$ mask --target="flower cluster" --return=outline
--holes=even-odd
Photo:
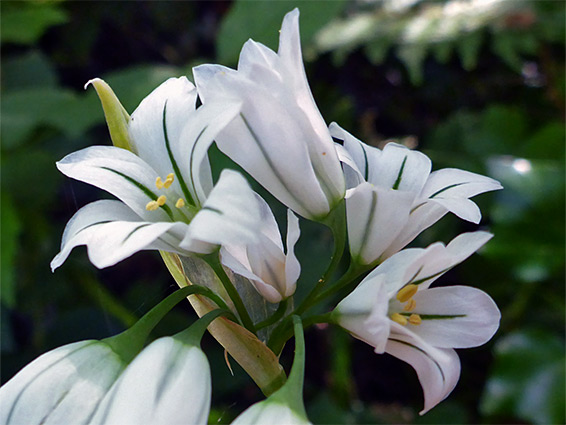
[[[456,386],[461,366],[453,348],[475,347],[488,341],[498,329],[500,313],[492,299],[479,289],[460,286],[430,287],[436,279],[474,253],[492,237],[482,231],[460,235],[447,245],[438,242],[426,248],[404,248],[419,235],[449,212],[463,220],[478,224],[482,216],[472,197],[502,187],[492,178],[457,169],[432,170],[431,160],[424,154],[392,142],[380,149],[365,144],[335,123],[327,126],[314,101],[302,61],[297,9],[284,16],[277,53],[252,39],[244,45],[236,71],[219,65],[202,65],[193,69],[195,86],[185,77],[169,79],[148,95],[130,117],[105,82],[99,79],[90,80],[102,102],[114,146],[92,146],[64,157],[56,166],[66,176],[97,186],[118,198],[87,204],[74,215],[65,228],[60,251],[50,264],[53,270],[62,265],[75,246],[86,245],[91,263],[100,268],[111,266],[140,250],[159,250],[180,286],[193,285],[203,290],[189,299],[200,316],[219,308],[224,316],[210,324],[209,330],[270,397],[241,416],[236,423],[274,422],[274,418],[300,423],[308,422],[302,403],[302,360],[296,360],[287,384],[276,356],[293,333],[302,337],[302,324],[317,323],[307,312],[319,302],[340,293],[348,293],[330,313],[316,316],[346,329],[355,337],[373,346],[377,354],[387,352],[413,366],[424,390],[424,413],[442,401]],[[137,423],[143,419],[157,423],[206,422],[210,403],[209,365],[197,342],[176,336],[155,341],[144,350],[123,357],[115,345],[98,340],[62,347],[37,359],[1,389],[2,423],[67,421],[97,423]],[[296,308],[292,301],[302,269],[294,250],[300,235],[300,218],[327,224],[334,234],[334,255],[323,277],[307,289],[311,291]],[[270,205],[252,189],[243,173],[225,168],[214,183],[207,152],[212,143],[288,208],[285,244]],[[348,245],[350,269],[335,281],[331,279]],[[265,307],[263,318],[251,313],[259,298]],[[40,397],[42,407],[31,412],[28,407]],[[256,292],[251,297],[242,282]],[[50,394],[41,399],[41,390]]]

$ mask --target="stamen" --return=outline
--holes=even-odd
[[[166,196],[164,195],[162,195],[158,197],[156,201],[158,205],[159,206],[163,206],[166,202]]]
[[[409,311],[413,310],[416,306],[416,301],[412,298],[411,298],[404,307],[403,310],[405,311]]]
[[[169,173],[166,178],[165,182],[163,184],[165,188],[169,188],[173,182],[174,180],[174,175],[173,173]]]
[[[398,292],[396,298],[401,302],[405,302],[412,298],[416,293],[418,290],[418,286],[413,284],[409,284],[404,287],[400,290]]]
[[[146,204],[146,210],[151,211],[157,210],[159,207],[160,206],[157,201],[151,201]]]
[[[416,314],[411,314],[408,320],[409,323],[413,325],[420,325],[422,322],[420,315]]]
[[[179,198],[176,203],[175,205],[177,208],[181,208],[185,206],[185,201],[181,198]]]
[[[161,177],[157,177],[156,180],[155,184],[158,190],[159,189],[163,189],[164,185],[163,181],[162,181]]]
[[[393,313],[390,317],[390,319],[397,323],[398,323],[403,326],[407,324],[408,322],[407,318],[399,313]]]

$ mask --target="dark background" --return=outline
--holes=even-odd
[[[170,76],[189,75],[192,66],[209,61],[235,67],[241,45],[250,37],[275,49],[283,15],[297,5],[301,11],[301,32],[307,73],[316,101],[327,122],[336,121],[364,141],[380,147],[390,138],[422,150],[433,159],[434,168],[455,167],[489,175],[501,181],[506,190],[476,197],[485,215],[479,227],[447,216],[414,243],[421,247],[438,240],[446,242],[465,230],[488,229],[496,236],[481,252],[442,278],[438,284],[469,284],[487,291],[500,306],[503,317],[499,332],[491,342],[480,348],[459,351],[463,366],[460,382],[451,396],[423,418],[416,413],[422,408],[422,391],[411,367],[391,357],[375,355],[371,348],[338,329],[321,327],[308,330],[305,399],[310,420],[320,423],[564,423],[564,104],[564,3],[560,1],[413,1],[403,2],[289,1],[267,2],[1,2],[2,77],[1,82],[1,377],[3,383],[37,355],[57,346],[82,339],[107,337],[124,329],[176,287],[156,252],[139,253],[108,270],[97,270],[88,261],[84,247],[75,250],[65,264],[53,274],[48,263],[57,252],[64,225],[78,208],[107,194],[62,176],[53,165],[66,154],[89,145],[110,143],[101,108],[93,90],[82,91],[83,83],[96,76],[108,81],[130,114],[145,95]],[[209,336],[202,342],[213,369],[213,408],[210,422],[227,422],[253,402],[261,399],[261,393],[234,361],[235,377],[230,376],[220,346]],[[303,269],[301,296],[328,262],[330,236],[323,227],[303,221],[298,253]],[[157,329],[154,336],[174,333],[195,320],[189,306],[178,306]],[[228,162],[214,148],[212,154],[216,169]],[[289,366],[291,349],[283,352],[282,363]]]

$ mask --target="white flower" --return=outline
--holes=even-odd
[[[71,218],[63,234],[61,251],[51,262],[52,269],[59,267],[76,245],[87,245],[89,257],[94,265],[100,268],[111,266],[142,249],[158,249],[184,255],[193,252],[206,254],[212,252],[218,245],[252,240],[256,237],[254,227],[259,219],[259,211],[255,195],[242,175],[234,171],[224,170],[213,189],[207,151],[215,136],[239,111],[239,104],[226,102],[221,105],[210,103],[195,110],[196,89],[185,77],[166,81],[141,102],[128,123],[129,143],[135,153],[114,146],[93,146],[71,154],[56,164],[59,170],[69,177],[94,185],[111,193],[120,200],[103,200],[92,203],[82,208]]]
[[[463,219],[478,224],[481,218],[481,213],[477,205],[469,198],[481,193],[503,188],[499,182],[490,178],[458,169],[443,169],[431,172],[431,161],[426,155],[394,143],[388,143],[383,150],[368,146],[341,128],[333,122],[329,127],[333,137],[345,141],[343,146],[336,144],[341,159],[346,165],[344,171],[348,188],[346,200],[348,231],[351,254],[358,263],[369,264],[389,257],[404,247],[424,230],[434,224],[449,211]]]
[[[307,425],[312,424],[303,413],[299,413],[291,409],[287,404],[269,399],[267,399],[255,404],[246,410],[233,421],[231,425],[255,425],[259,424],[282,425]]]
[[[222,263],[236,273],[249,279],[260,294],[271,303],[277,303],[293,295],[296,289],[296,283],[300,273],[300,264],[294,252],[294,247],[300,235],[300,230],[298,220],[291,210],[288,210],[287,219],[287,239],[286,244],[287,252],[285,253],[277,223],[269,206],[261,197],[256,196],[261,207],[261,220],[257,224],[259,233],[259,240],[252,244],[227,244],[221,250]]]
[[[218,65],[200,65],[193,70],[200,97],[205,105],[209,102],[221,100],[234,100],[242,103],[240,114],[217,136],[216,141],[220,149],[243,168],[285,205],[304,217],[311,219],[322,219],[343,199],[345,188],[344,178],[331,136],[311,94],[302,61],[298,20],[300,12],[296,9],[285,16],[280,33],[280,45],[277,53],[259,43],[250,40],[246,42],[241,52],[237,71]]]
[[[386,352],[410,364],[416,371],[424,391],[425,404],[422,414],[428,411],[449,395],[457,383],[461,366],[454,348],[467,348],[482,345],[491,338],[499,326],[500,312],[492,299],[484,292],[473,287],[455,286],[429,288],[431,283],[445,272],[468,257],[490,239],[491,235],[485,232],[461,234],[446,246],[438,242],[425,249],[406,249],[389,258],[368,275],[353,292],[341,301],[335,310],[339,324],[358,338],[375,347],[376,354]]]
[[[164,337],[155,341],[143,350],[126,369],[105,396],[91,422],[93,424],[135,425],[140,424],[207,424],[211,400],[211,381],[210,368],[207,358],[200,348],[195,345],[188,344],[175,337]]]
[[[119,356],[107,343],[94,340],[87,340],[63,346],[44,354],[26,366],[0,389],[0,423],[18,425],[51,424],[56,425],[66,423],[81,424],[89,421],[101,400],[126,366],[125,362]]]

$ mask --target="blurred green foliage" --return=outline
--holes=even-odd
[[[62,178],[54,163],[68,153],[89,145],[110,143],[100,106],[93,90],[81,88],[91,77],[105,78],[131,113],[142,98],[168,77],[189,74],[192,65],[211,61],[234,67],[241,44],[251,37],[275,49],[281,17],[294,7],[300,7],[303,50],[314,96],[327,122],[336,121],[368,143],[380,146],[391,137],[424,150],[433,160],[435,168],[456,167],[490,175],[502,182],[506,190],[477,198],[485,217],[479,227],[491,230],[496,237],[478,254],[439,281],[480,287],[492,295],[502,310],[502,326],[494,341],[478,349],[460,351],[463,366],[461,382],[451,396],[423,418],[416,415],[422,404],[421,390],[411,367],[386,356],[376,356],[370,347],[333,328],[317,327],[307,332],[307,371],[305,394],[309,416],[314,423],[564,423],[564,216],[565,212],[564,45],[564,3],[549,1],[288,1],[273,2],[122,2],[0,1],[2,57],[1,94],[1,345],[3,382],[37,355],[66,342],[111,335],[126,327],[175,287],[156,253],[140,253],[110,269],[98,271],[88,262],[84,249],[77,249],[58,272],[51,274],[48,264],[57,251],[64,224],[78,208],[105,194],[85,185]],[[232,377],[220,347],[209,337],[203,344],[212,364],[214,390],[211,423],[226,423],[262,395],[234,361]],[[297,252],[304,267],[297,296],[302,297],[324,268],[331,251],[331,235],[321,226],[303,221]],[[438,240],[446,242],[459,233],[478,228],[448,216],[415,241],[421,247]],[[195,318],[189,307],[183,305],[167,317],[154,335],[170,334],[183,328]],[[215,170],[231,162],[213,147],[211,153]],[[282,362],[288,367],[291,353],[283,351]],[[282,219],[286,211],[279,206],[275,214]]]

